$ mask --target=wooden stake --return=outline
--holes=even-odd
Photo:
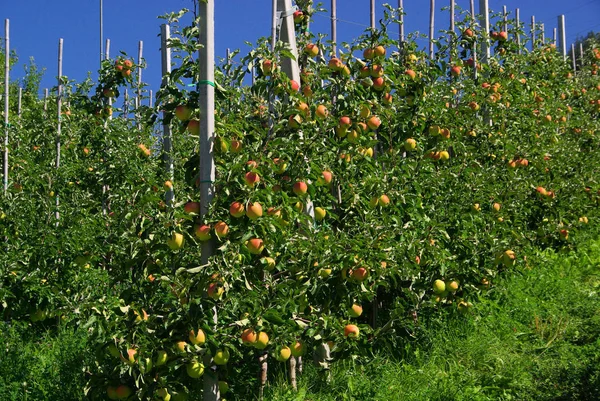
[[[375,0],[371,0],[370,7],[370,25],[372,29],[375,29]]]
[[[8,186],[8,156],[9,134],[9,89],[10,83],[9,79],[10,63],[10,24],[9,19],[5,19],[5,58],[4,101],[4,129],[5,133],[3,159],[3,175],[4,193],[6,194]]]
[[[163,159],[165,166],[167,179],[168,178],[172,183],[174,179],[174,171],[172,151],[172,133],[170,124],[165,122],[168,118],[168,114],[165,110],[163,113],[163,134],[162,138],[163,142]],[[168,41],[170,38],[170,26],[167,24],[161,24],[161,58],[162,74],[163,78],[162,85],[166,86],[168,82],[166,76],[171,73],[171,49],[168,45]],[[172,186],[165,194],[165,198],[166,204],[170,206],[174,199],[174,191]]]
[[[56,147],[56,161],[55,166],[57,170],[60,166],[61,156],[61,122],[62,92],[62,78],[63,44],[63,40],[62,38],[59,39],[58,60],[58,78],[57,101],[57,124]],[[55,214],[57,227],[60,218],[59,209],[59,196],[57,192],[56,197],[56,210]]]
[[[515,12],[515,16],[516,22],[515,20],[516,26],[516,39],[518,47],[518,54],[521,54],[521,38],[519,30],[520,28],[520,10],[518,7]]]
[[[559,16],[558,17],[558,25],[559,37],[558,35],[559,43],[559,47],[564,60],[566,60],[567,54],[566,36],[565,19],[565,15],[561,15]]]
[[[429,35],[429,55],[431,60],[433,60],[434,54],[434,44],[433,42],[434,38],[434,34],[435,12],[435,0],[430,0],[430,14]]]
[[[142,131],[141,119],[141,115],[137,109],[141,106],[142,94],[142,69],[143,45],[143,41],[139,41],[138,52],[137,87],[136,107],[137,121],[137,126],[138,130]]]
[[[531,19],[531,48],[532,52],[534,50],[536,46],[535,43],[536,37],[536,33],[535,16],[532,16]]]
[[[200,158],[199,167],[200,189],[200,217],[202,218],[208,213],[210,204],[214,196],[215,165],[214,158],[215,124],[214,77],[215,54],[214,47],[214,1],[199,1],[199,15],[203,16],[198,24],[200,48],[198,52],[199,58],[199,79],[198,84],[200,116],[199,154]],[[219,400],[218,377],[215,367],[212,363],[211,358],[208,353],[204,360],[206,368],[204,375],[203,388],[203,401],[215,401]],[[207,265],[213,252],[213,241],[207,241],[202,244],[201,255],[201,265]],[[217,325],[217,309],[213,306],[212,311],[213,326]]]
[[[489,16],[489,7],[488,0],[479,0],[480,25],[485,35],[482,41],[482,50],[481,63],[487,64],[490,57],[490,48],[489,41],[488,37],[490,29]]]
[[[332,52],[332,57],[337,57],[337,9],[336,0],[331,0],[331,30]]]

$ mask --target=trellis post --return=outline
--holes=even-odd
[[[435,13],[435,0],[430,0],[430,9],[429,30],[429,56],[431,60],[433,60],[434,54],[434,35]]]
[[[58,78],[57,101],[57,123],[56,146],[56,157],[55,168],[58,170],[60,166],[61,156],[61,122],[62,92],[62,77],[63,73],[62,69],[63,65],[62,63],[63,59],[63,40],[62,38],[59,39],[58,58]],[[55,214],[56,220],[56,225],[58,226],[60,216],[59,211],[59,195],[57,192],[56,197],[56,210]]]
[[[140,132],[142,128],[141,119],[141,115],[139,111],[139,107],[141,106],[142,94],[142,68],[143,46],[143,41],[139,41],[138,50],[138,57],[137,80],[137,90],[136,103],[137,127]]]
[[[337,7],[336,0],[331,0],[331,30],[332,52],[332,57],[337,57]]]
[[[561,15],[559,16],[558,17],[558,27],[559,33],[558,37],[559,41],[559,45],[560,51],[563,56],[563,59],[566,60],[567,54],[566,36],[565,21],[565,15]]]
[[[172,152],[172,133],[170,123],[166,122],[168,118],[168,113],[163,110],[163,134],[162,138],[163,144],[163,159],[165,166],[167,177],[172,183],[174,178],[174,170]],[[167,24],[161,24],[161,55],[162,77],[163,77],[162,84],[163,87],[168,85],[168,77],[171,72],[171,50],[168,46],[168,42],[170,38],[170,26]],[[167,191],[165,195],[166,204],[170,206],[174,199],[174,190],[172,185]]]
[[[516,7],[515,14],[516,34],[516,40],[518,47],[518,54],[521,54],[521,37],[519,29],[520,29],[520,9]]]
[[[531,50],[534,51],[536,46],[535,47],[536,33],[535,16],[532,15],[531,18]]]
[[[484,34],[482,41],[482,50],[481,63],[488,63],[490,55],[490,48],[489,41],[488,37],[490,28],[489,17],[489,7],[488,0],[480,0],[479,2],[480,24]]]
[[[10,23],[9,19],[5,19],[5,70],[4,83],[5,81],[4,90],[4,129],[5,133],[3,159],[3,179],[4,193],[6,194],[8,186],[8,156],[9,134],[9,90],[10,52]]]

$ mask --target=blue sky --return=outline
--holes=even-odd
[[[23,75],[23,65],[33,56],[38,66],[47,68],[41,88],[54,86],[57,73],[57,50],[59,37],[64,39],[64,55],[63,74],[78,81],[85,79],[89,70],[96,78],[99,61],[99,0],[45,0],[19,1],[1,0],[0,17],[2,24],[0,36],[4,37],[4,19],[10,19],[11,29],[11,48],[17,51],[20,60],[11,77],[16,78]],[[114,0],[104,0],[104,38],[111,38],[111,55],[115,55],[120,49],[131,55],[137,55],[138,41],[144,41],[144,53],[148,66],[143,75],[144,82],[148,83],[150,88],[156,90],[160,82],[160,40],[158,36],[161,22],[156,16],[183,8],[192,8],[192,0],[131,0],[126,2]],[[271,0],[217,0],[215,14],[216,57],[225,57],[227,48],[235,49],[240,48],[244,54],[250,48],[243,43],[270,35]],[[579,35],[584,35],[591,30],[600,31],[600,0],[572,0],[567,2],[556,0],[489,0],[490,10],[500,11],[505,4],[510,12],[520,7],[521,20],[529,23],[532,15],[540,22],[545,22],[546,37],[552,37],[552,30],[557,24],[557,15],[566,14],[567,40],[569,44]],[[361,34],[369,23],[370,0],[337,0],[338,41],[349,41]],[[429,0],[404,0],[406,32],[427,32],[429,13]],[[448,28],[449,15],[447,11],[438,11],[450,4],[448,0],[443,1],[437,0],[436,5],[436,30]],[[329,12],[316,16],[311,31],[329,33]],[[396,0],[376,0],[377,18],[383,17],[383,3],[397,4]],[[469,8],[469,0],[456,0],[457,7]],[[330,0],[323,0],[323,7],[329,10]]]

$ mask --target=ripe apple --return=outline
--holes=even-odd
[[[438,279],[436,281],[435,279],[433,286],[433,290],[435,294],[440,295],[444,293],[446,289],[445,281]]]
[[[211,227],[208,225],[204,224],[202,225],[196,225],[194,228],[195,235],[198,240],[202,242],[203,242],[207,241],[211,239],[211,233],[210,235]]]
[[[310,108],[307,103],[303,102],[301,102],[296,106],[296,110],[297,110],[306,117],[310,116]]]
[[[450,157],[449,153],[446,151],[440,151],[439,154],[439,159],[442,160],[448,160]]]
[[[343,63],[338,58],[334,57],[329,60],[328,65],[329,68],[334,71],[341,71],[343,68]]]
[[[352,271],[351,276],[354,280],[356,280],[360,282],[364,281],[368,276],[369,275],[369,271],[364,267],[360,267]]]
[[[363,58],[366,60],[372,60],[374,57],[374,49],[372,48],[368,48],[363,51]]]
[[[157,353],[156,359],[155,360],[154,365],[158,367],[163,365],[167,362],[168,358],[168,355],[166,351],[164,350],[159,350]]]
[[[443,128],[442,130],[441,128],[440,135],[445,139],[449,139],[451,135],[451,133],[449,129],[447,128]]]
[[[243,331],[241,336],[242,342],[243,344],[248,345],[254,345],[258,339],[258,336],[255,331],[251,328],[248,328]]]
[[[297,81],[293,80],[290,80],[289,83],[290,87],[293,93],[294,92],[298,92],[300,89],[300,85]]]
[[[175,344],[175,348],[177,352],[181,353],[185,353],[186,351],[187,343],[184,341],[180,341]]]
[[[497,38],[500,41],[506,41],[508,38],[508,33],[506,31],[502,31],[498,33]]]
[[[380,65],[373,65],[371,68],[370,72],[370,76],[373,78],[383,77],[384,73],[384,70],[382,66]]]
[[[501,204],[496,202],[497,203],[494,203],[492,207],[495,212],[499,212],[501,208]]]
[[[457,291],[459,287],[459,285],[458,281],[454,280],[450,282],[447,287],[448,291],[452,292],[453,293]]]
[[[251,239],[246,242],[246,246],[249,252],[253,254],[257,255],[261,254],[264,249],[264,243],[262,239],[254,238],[252,239]]]
[[[510,250],[507,250],[505,251],[499,255],[498,261],[502,263],[506,267],[510,267],[516,264],[516,255],[514,251]]]
[[[306,195],[308,188],[307,184],[306,183],[302,181],[297,181],[293,186],[293,192],[298,196],[302,196]]]
[[[326,107],[324,105],[320,104],[321,105],[318,105],[316,109],[315,114],[318,119],[323,120],[327,118],[328,116],[328,111]]]
[[[320,207],[316,207],[314,210],[315,218],[318,221],[322,221],[326,216],[326,210]]]
[[[416,149],[417,145],[417,144],[416,140],[412,138],[408,138],[405,142],[404,147],[406,151],[412,151]]]
[[[213,360],[215,364],[221,366],[226,365],[230,358],[230,353],[229,349],[225,348],[221,349],[218,349],[213,356]]]
[[[291,347],[291,355],[295,357],[299,357],[303,356],[305,352],[305,348],[304,344],[298,341]]]
[[[195,119],[191,120],[190,120],[187,125],[187,130],[190,134],[195,135],[199,135],[200,131],[200,129],[199,120]]]
[[[477,102],[471,101],[470,103],[469,101],[468,107],[471,108],[472,111],[478,111],[480,108],[479,104]]]
[[[228,235],[229,229],[228,225],[224,222],[223,221],[219,221],[219,222],[215,224],[214,229],[218,237],[221,238],[225,237]]]
[[[344,335],[345,337],[354,338],[358,338],[360,331],[358,327],[353,324],[349,324],[345,326],[344,331]]]
[[[343,128],[344,129],[348,129],[352,124],[352,123],[351,119],[347,116],[344,116],[339,119],[339,126]]]
[[[411,79],[415,80],[416,78],[416,73],[415,71],[411,69],[408,69],[405,71],[405,75],[408,75]]]
[[[375,130],[378,129],[381,124],[381,120],[377,116],[373,115],[367,121],[367,125],[371,130]]]
[[[250,187],[254,187],[260,180],[260,176],[255,172],[251,171],[246,173],[244,177],[246,184]]]
[[[302,11],[300,10],[296,10],[293,14],[294,23],[296,24],[300,24],[304,19],[304,15]]]
[[[324,186],[322,185],[327,185],[331,184],[333,175],[330,171],[328,171],[326,170],[322,172],[322,177],[319,177],[317,180],[317,185]]]
[[[220,283],[210,283],[208,286],[207,291],[207,295],[212,299],[217,300],[221,298],[224,292],[224,289]]]
[[[372,86],[375,90],[380,92],[384,90],[385,88],[385,79],[382,77],[377,77],[372,79]]]
[[[144,157],[149,157],[151,154],[150,150],[143,144],[139,144],[138,146],[139,152],[140,150],[140,155]]]
[[[363,311],[363,307],[357,304],[353,304],[349,309],[348,312],[349,316],[355,318],[361,316],[361,315]]]
[[[269,342],[269,338],[268,334],[264,332],[263,332],[258,333],[258,334],[256,342],[254,343],[254,347],[257,349],[262,350],[266,348]]]
[[[316,57],[319,53],[319,48],[316,44],[310,43],[306,45],[304,49],[304,53],[308,55],[310,57]]]
[[[193,360],[187,364],[186,367],[186,371],[189,377],[194,379],[198,378],[202,376],[204,372],[204,365],[196,360]]]
[[[183,234],[175,232],[173,232],[170,239],[168,241],[167,239],[167,244],[172,251],[174,251],[178,250],[182,248],[184,243],[184,238]]]
[[[263,60],[262,65],[262,71],[265,76],[269,76],[276,68],[276,63],[275,63],[270,60],[266,59],[267,60]]]
[[[459,66],[453,66],[450,71],[452,76],[455,77],[456,77],[460,76],[461,72],[461,67]]]
[[[474,36],[474,31],[473,33],[472,29],[468,28],[464,30],[463,35],[470,38]]]
[[[268,271],[272,271],[275,267],[276,263],[275,259],[271,257],[262,257],[260,261],[266,267]]]
[[[566,240],[568,239],[569,234],[568,230],[564,229],[561,229],[559,232],[561,239]]]
[[[202,345],[204,344],[206,340],[206,336],[203,330],[202,329],[198,329],[196,335],[196,331],[192,329],[189,333],[189,339],[192,344],[197,345]]]
[[[243,204],[239,202],[235,201],[230,205],[230,213],[233,217],[238,218],[242,217],[243,216],[245,212],[245,208]]]
[[[263,214],[263,209],[260,203],[258,202],[249,203],[245,213],[250,220],[255,220],[262,216]]]
[[[175,110],[175,114],[177,118],[178,119],[183,122],[187,121],[192,117],[193,111],[191,108],[186,105],[178,105]]]
[[[390,200],[388,196],[386,194],[382,194],[379,198],[378,203],[380,206],[385,207],[389,205],[390,204]]]
[[[121,385],[117,387],[115,391],[115,395],[117,396],[117,399],[121,399],[121,400],[129,398],[132,394],[133,393],[131,388],[125,385]]]
[[[391,105],[393,101],[393,97],[390,93],[386,93],[383,97],[382,102],[385,105]],[[374,86],[375,88],[375,84],[374,82]]]
[[[279,348],[275,354],[275,359],[280,362],[284,362],[288,360],[291,356],[291,349],[287,346],[283,346]]]
[[[199,214],[201,206],[200,202],[196,202],[188,201],[184,206],[184,212],[188,214]]]
[[[386,50],[384,46],[380,45],[378,45],[373,49],[376,57],[384,57],[386,54]]]

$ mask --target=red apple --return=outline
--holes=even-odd
[[[254,187],[260,180],[260,176],[256,173],[251,171],[246,173],[244,178],[246,183],[249,187]]]
[[[234,217],[238,218],[244,215],[245,211],[245,208],[243,204],[239,202],[235,201],[230,206],[230,214]]]
[[[254,203],[249,204],[246,210],[246,214],[249,219],[254,220],[255,220],[262,216],[263,212],[263,210],[261,204],[257,202],[252,202]]]
[[[349,324],[345,326],[344,331],[344,335],[345,337],[356,338],[358,337],[360,332],[359,328],[355,325],[351,324]]]
[[[184,206],[184,212],[188,214],[198,214],[200,213],[200,209],[201,207],[200,202],[196,202],[188,201]]]
[[[229,229],[228,225],[224,222],[222,221],[218,221],[220,222],[216,223],[214,228],[217,235],[220,238],[226,237],[228,235]]]
[[[251,239],[246,242],[246,246],[249,252],[253,254],[258,255],[263,251],[264,247],[264,243],[262,239],[254,238],[252,239]]]
[[[205,225],[199,225],[195,226],[194,230],[196,238],[201,241],[203,242],[207,241],[211,239],[211,233],[210,235],[211,228],[209,225],[203,224]]]
[[[178,119],[183,122],[187,121],[191,118],[193,111],[192,109],[185,105],[178,105],[175,110],[175,114]]]
[[[299,181],[300,182],[296,182],[293,186],[293,192],[298,196],[302,196],[306,195],[308,188],[307,184],[305,182]]]

